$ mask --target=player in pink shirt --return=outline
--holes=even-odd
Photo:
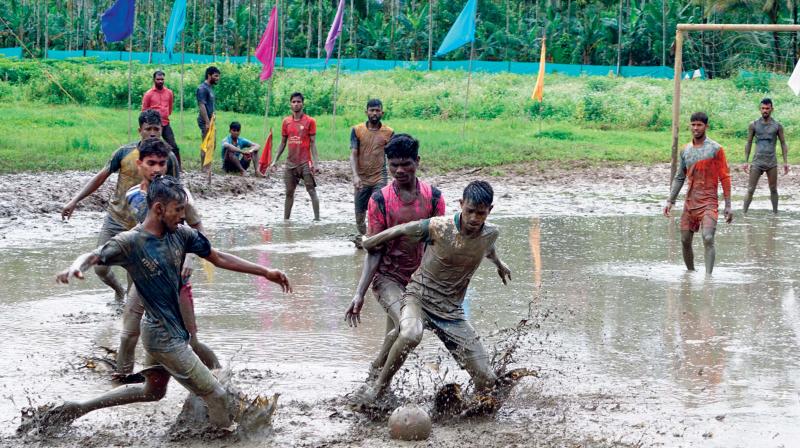
[[[394,181],[372,195],[368,205],[368,236],[372,236],[394,226],[445,214],[445,202],[439,190],[416,178],[416,171],[419,164],[418,141],[407,134],[395,134],[385,148],[390,173]],[[346,319],[351,326],[357,326],[360,321],[360,314],[367,288],[372,283],[373,293],[388,315],[385,339],[377,357],[370,366],[368,381],[375,380],[385,362],[388,354],[397,337],[400,323],[401,300],[411,276],[418,267],[425,249],[425,243],[402,237],[388,242],[381,251],[371,252],[366,255],[357,291],[346,313]]]

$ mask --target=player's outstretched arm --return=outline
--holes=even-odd
[[[71,265],[68,269],[63,271],[57,275],[56,280],[58,283],[67,284],[72,276],[79,279],[84,279],[83,272],[95,265],[98,264],[99,258],[94,252],[89,252],[78,257]]]
[[[345,314],[345,321],[352,327],[357,327],[360,322],[360,313],[363,306],[364,297],[369,286],[379,266],[382,254],[381,252],[368,252],[365,256],[362,272],[355,295]]]
[[[82,200],[96,191],[105,181],[111,174],[107,166],[94,175],[83,187],[63,208],[61,214],[62,219],[69,219],[78,203]]]
[[[384,244],[390,241],[403,236],[419,239],[423,232],[427,233],[423,226],[423,221],[415,221],[400,225],[394,226],[366,239],[362,241],[362,245],[365,250],[372,252],[376,251]]]
[[[497,254],[495,246],[493,245],[486,257],[486,258],[490,260],[495,264],[497,268],[497,272],[505,286],[507,282],[511,280],[511,272],[507,265],[501,260]]]
[[[288,279],[282,271],[274,269],[270,269],[245,260],[237,256],[216,250],[212,248],[208,256],[205,258],[217,267],[224,269],[263,277],[272,282],[281,286],[284,292],[293,292]]]

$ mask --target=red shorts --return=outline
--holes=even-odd
[[[701,227],[706,228],[715,228],[718,218],[718,209],[709,207],[710,208],[700,208],[692,210],[686,209],[682,212],[680,223],[680,230],[685,231],[698,232]]]

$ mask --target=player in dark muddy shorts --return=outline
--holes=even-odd
[[[183,186],[170,175],[153,179],[148,190],[148,214],[143,223],[110,239],[106,244],[76,259],[70,268],[56,276],[59,283],[67,283],[71,277],[82,278],[85,270],[94,265],[117,265],[126,269],[133,279],[146,310],[142,326],[142,341],[146,351],[146,365],[150,367],[144,384],[123,386],[84,402],[67,402],[49,411],[46,419],[63,426],[93,410],[138,402],[157,401],[165,396],[169,379],[173,377],[207,404],[210,424],[219,427],[229,427],[232,422],[231,406],[234,400],[189,346],[189,334],[181,318],[178,299],[182,264],[187,253],[193,253],[207,259],[217,267],[260,276],[280,285],[287,292],[291,291],[288,279],[281,271],[269,269],[213,249],[207,239],[198,231],[179,224],[184,220],[186,196]]]
[[[125,194],[131,187],[141,182],[136,163],[138,159],[138,148],[142,141],[151,138],[160,138],[162,130],[161,116],[157,110],[145,110],[138,116],[140,142],[125,145],[116,150],[105,167],[101,170],[90,180],[84,186],[63,208],[61,214],[63,219],[70,219],[78,203],[93,193],[114,173],[118,173],[116,187],[109,201],[108,208],[98,238],[97,244],[102,245],[114,236],[135,226],[136,222],[128,212],[125,200]],[[121,302],[125,295],[125,289],[116,278],[112,271],[107,266],[95,266],[95,272],[103,282],[114,290],[116,300]],[[167,173],[176,177],[179,175],[179,164],[174,154],[170,151],[167,169]]]
[[[743,205],[743,212],[747,213],[759,180],[763,173],[767,174],[773,213],[778,213],[778,193],[777,189],[778,167],[776,152],[776,142],[780,139],[785,176],[789,173],[788,156],[788,146],[785,139],[783,126],[771,116],[773,109],[772,99],[764,98],[760,104],[762,118],[754,121],[749,125],[747,142],[745,148],[745,163],[743,167],[744,173],[749,173],[748,186]],[[756,141],[756,152],[750,165],[748,162],[754,137]]]
[[[683,257],[687,269],[691,271],[695,270],[692,242],[695,233],[702,230],[705,253],[705,265],[708,276],[712,273],[715,259],[715,233],[718,215],[718,192],[717,185],[721,182],[725,203],[724,214],[727,222],[731,222],[733,218],[731,207],[731,186],[729,170],[723,148],[716,142],[707,137],[708,117],[704,112],[695,112],[691,117],[692,142],[686,145],[680,156],[680,166],[672,183],[671,191],[664,209],[664,214],[667,218],[687,177],[689,183],[680,224]]]
[[[344,317],[352,327],[358,325],[366,291],[371,282],[374,296],[387,313],[386,335],[379,354],[370,366],[368,381],[374,380],[382,368],[399,332],[402,297],[413,273],[419,266],[424,250],[424,245],[421,241],[401,237],[387,243],[381,250],[367,253],[356,293]],[[435,216],[442,216],[445,212],[445,202],[438,190],[416,177],[419,160],[418,152],[419,142],[408,134],[398,134],[391,138],[386,148],[386,155],[389,161],[389,169],[394,181],[374,194],[368,205],[369,219],[368,235],[372,236],[394,226]]]
[[[381,122],[383,115],[383,105],[379,99],[370,99],[366,107],[367,121],[356,125],[351,129],[350,146],[351,150],[350,161],[353,177],[355,218],[358,235],[356,239],[356,246],[360,245],[361,240],[367,232],[366,220],[369,201],[373,194],[381,190],[387,183],[387,169],[385,149],[394,132],[391,128]]]
[[[494,388],[497,377],[490,365],[489,356],[476,331],[465,317],[463,302],[471,278],[484,258],[492,260],[504,284],[510,279],[510,269],[496,256],[495,243],[499,235],[499,228],[485,221],[493,206],[493,190],[487,182],[473,181],[464,189],[460,212],[453,216],[430,218],[393,227],[365,240],[364,249],[371,251],[399,237],[425,242],[427,246],[419,268],[414,272],[403,296],[399,334],[375,383],[362,389],[359,398],[364,403],[372,402],[387,390],[395,373],[399,370],[408,355],[421,341],[424,329],[428,328],[435,333],[458,362],[470,375],[478,391],[484,392]]]
[[[139,152],[139,159],[137,163],[142,182],[127,191],[126,200],[130,212],[138,224],[144,222],[148,211],[147,202],[147,191],[151,180],[160,175],[164,175],[169,149],[166,143],[158,139],[150,139],[142,142]],[[135,286],[129,291],[122,318],[122,324],[115,376],[124,382],[135,380],[127,376],[134,369],[135,350],[140,334],[141,321],[145,310]],[[198,340],[196,320],[190,279],[195,261],[195,254],[189,254],[183,264],[181,275],[181,286],[179,294],[179,306],[182,320],[190,335],[189,344],[206,366],[212,369],[221,367],[217,357],[209,347]],[[184,187],[187,198],[185,210],[185,224],[204,233],[200,215],[188,190]]]

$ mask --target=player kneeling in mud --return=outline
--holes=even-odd
[[[397,238],[404,237],[421,241],[427,245],[419,267],[412,276],[403,296],[399,334],[375,383],[362,389],[358,398],[364,403],[373,402],[387,390],[395,373],[399,370],[409,353],[420,343],[426,326],[436,334],[459,363],[470,375],[478,391],[484,393],[494,388],[497,377],[490,365],[489,356],[474,328],[465,318],[463,303],[469,281],[485,256],[497,266],[497,271],[504,284],[511,278],[511,271],[499,258],[495,249],[495,243],[499,235],[499,228],[485,221],[493,207],[493,189],[486,181],[473,181],[464,190],[460,201],[461,212],[449,217],[435,217],[392,227],[363,241],[363,248],[371,252],[379,250],[381,246]]]
[[[180,224],[184,219],[187,197],[182,184],[170,175],[153,178],[149,186],[147,195],[148,213],[143,223],[126,232],[121,233],[94,251],[80,256],[68,269],[57,276],[57,282],[67,283],[70,277],[83,278],[83,272],[95,265],[117,265],[125,268],[133,280],[145,308],[145,314],[142,324],[142,341],[147,354],[145,363],[148,367],[145,384],[122,386],[85,402],[67,402],[51,410],[45,418],[44,424],[62,425],[97,409],[139,402],[157,401],[165,396],[170,377],[174,377],[186,388],[203,399],[208,407],[209,422],[215,426],[225,428],[232,424],[234,417],[234,402],[225,389],[189,346],[189,334],[181,318],[178,296],[181,283],[181,269],[186,253],[193,253],[208,260],[219,268],[260,276],[280,285],[285,292],[291,292],[289,281],[283,272],[261,266],[212,248],[208,240],[199,231]]]

